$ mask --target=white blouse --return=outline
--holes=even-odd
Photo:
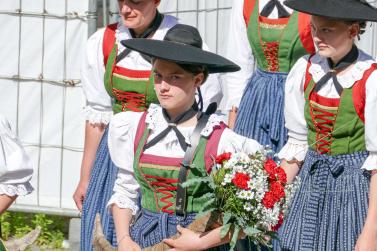
[[[294,158],[300,161],[304,159],[308,148],[307,139],[307,127],[304,115],[304,106],[305,104],[304,93],[305,73],[309,56],[304,56],[298,60],[291,70],[287,78],[285,86],[285,120],[289,138],[287,143],[279,153],[278,156],[282,159],[291,160]],[[377,71],[374,71],[370,76],[366,82],[365,120],[365,134],[366,148],[369,152],[369,156],[364,163],[362,168],[368,170],[377,169],[377,119],[376,115],[377,107]],[[370,68],[372,64],[377,62],[373,58],[359,49],[359,54],[357,62],[348,70],[336,77],[343,88],[351,88],[355,82],[362,79],[364,72]],[[318,82],[329,70],[328,64],[326,59],[317,54],[310,59],[312,63],[308,71],[312,76],[314,81]],[[331,98],[338,98],[339,96],[331,78],[326,85],[319,91],[319,95]]]
[[[33,191],[33,189],[30,183],[33,171],[30,161],[20,142],[19,141],[11,130],[9,123],[4,116],[0,115],[0,194],[4,194],[10,196],[20,195],[24,195],[28,194]]]
[[[227,57],[241,67],[240,71],[232,73],[227,73],[223,75],[223,80],[226,85],[226,90],[228,95],[228,99],[225,106],[225,110],[231,110],[232,106],[239,107],[240,102],[245,88],[250,80],[256,66],[247,35],[247,29],[244,18],[243,11],[243,7],[244,1],[236,0],[233,3],[229,27],[229,33],[227,49]],[[259,0],[259,10],[261,11],[265,5],[270,1],[268,0]],[[278,19],[278,14],[276,7],[268,18],[273,19]],[[284,7],[290,14],[293,10],[284,5]],[[278,1],[283,2],[283,0]]]
[[[110,123],[109,130],[108,144],[110,155],[115,165],[120,167],[114,189],[114,193],[108,203],[109,206],[115,203],[118,207],[132,209],[134,215],[138,211],[137,201],[139,186],[134,176],[133,166],[134,154],[134,143],[137,127],[143,113],[129,112],[122,112],[113,116]],[[220,154],[226,152],[236,152],[243,151],[249,153],[254,153],[262,148],[260,144],[254,140],[243,137],[226,128],[223,133],[220,139],[217,153]],[[145,151],[144,153],[167,157],[183,158],[184,152],[180,146],[174,131],[170,131],[168,135],[159,142]],[[168,125],[163,116],[161,107],[159,105],[151,104],[146,119],[147,126],[151,131],[148,141],[152,139],[167,127]],[[202,130],[201,135],[208,136],[212,133],[214,126],[219,125],[223,118],[220,115],[214,114],[210,116],[207,126]],[[178,126],[178,128],[183,135],[188,143],[190,136],[194,130],[194,126],[186,127]]]
[[[112,105],[113,101],[106,91],[104,84],[104,77],[105,71],[103,51],[103,38],[105,29],[100,29],[87,40],[86,51],[82,67],[81,73],[83,88],[86,98],[87,104],[84,109],[85,119],[93,124],[99,123],[108,124],[112,114]],[[212,102],[220,103],[223,94],[220,81],[219,74],[211,74],[204,85],[201,88],[205,108]],[[132,51],[128,56],[121,60],[117,65],[125,68],[137,70],[151,70],[151,64],[145,61],[138,52]],[[162,40],[168,30],[177,24],[177,20],[174,16],[165,15],[163,20],[159,28],[152,37],[152,39]],[[116,42],[118,46],[118,54],[122,52],[125,48],[119,41],[132,38],[130,32],[123,24],[119,23],[115,34]],[[207,47],[204,43],[203,48],[208,51]]]

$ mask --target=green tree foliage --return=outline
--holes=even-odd
[[[12,237],[18,238],[24,235],[33,229],[37,226],[41,226],[41,233],[36,242],[36,244],[43,250],[49,249],[58,250],[63,250],[62,245],[63,240],[67,237],[68,233],[68,229],[69,219],[65,217],[42,214],[33,214],[17,212],[6,212],[1,215],[0,219],[1,223],[2,239],[7,240]]]

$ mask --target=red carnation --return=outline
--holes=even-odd
[[[222,163],[226,160],[229,160],[231,157],[231,153],[229,152],[225,153],[224,153],[217,156],[215,160],[217,164],[224,164]]]
[[[270,176],[275,174],[275,169],[277,166],[275,162],[271,159],[267,159],[269,160],[266,160],[264,164],[264,168],[266,171]]]
[[[237,172],[232,180],[232,183],[239,188],[246,190],[249,190],[248,184],[247,184],[250,179],[250,176],[247,174],[243,173],[239,173]]]
[[[271,230],[273,231],[277,231],[281,226],[283,223],[283,214],[281,211],[278,218],[278,223],[274,226],[272,226]]]
[[[285,196],[284,188],[281,183],[277,182],[274,182],[270,184],[270,193],[271,191],[273,195],[275,200],[278,201],[282,198],[286,197]]]
[[[276,172],[278,179],[279,180],[281,184],[285,185],[287,182],[287,177],[286,173],[283,168],[279,167],[276,170]]]
[[[276,202],[276,201],[272,192],[270,191],[268,192],[266,192],[263,199],[262,198],[262,203],[265,207],[271,209],[269,208],[273,208],[273,207]]]

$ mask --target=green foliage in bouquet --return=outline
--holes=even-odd
[[[222,238],[229,236],[231,240],[230,243],[231,250],[233,250],[238,239],[245,236],[257,245],[271,246],[270,240],[277,237],[275,232],[282,223],[283,217],[287,210],[289,202],[299,182],[297,181],[291,184],[287,184],[286,175],[283,169],[276,164],[272,159],[268,158],[266,152],[258,152],[252,155],[248,155],[244,153],[224,153],[216,157],[217,168],[214,168],[210,175],[203,172],[202,177],[189,180],[182,185],[187,187],[204,182],[211,190],[200,198],[207,202],[203,204],[201,210],[196,217],[197,219],[209,213],[219,215],[218,221],[222,226],[220,234]],[[190,167],[196,171],[202,170],[194,166]]]

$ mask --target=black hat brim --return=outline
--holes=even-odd
[[[139,52],[153,58],[156,58],[183,64],[201,65],[205,65],[208,69],[210,73],[217,73],[234,72],[240,70],[240,67],[231,61],[221,56],[201,49],[196,47],[180,43],[175,42],[158,40],[150,39],[129,39],[121,41],[121,42],[125,47]]]
[[[355,0],[287,0],[283,3],[289,7],[300,12],[306,13],[311,15],[320,16],[351,21],[372,21],[377,22],[377,9],[365,3]]]

